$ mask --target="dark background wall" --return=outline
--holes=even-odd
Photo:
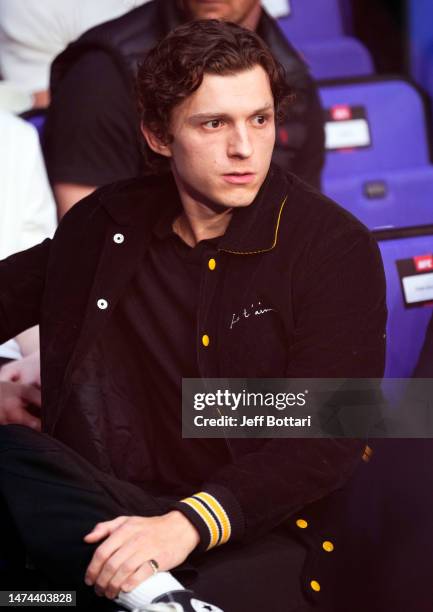
[[[353,29],[353,34],[361,40],[369,49],[373,56],[378,73],[407,73],[408,69],[406,53],[406,38],[407,24],[405,0],[352,0],[351,5]]]

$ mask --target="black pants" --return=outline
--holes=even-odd
[[[77,590],[78,608],[91,610],[102,609],[114,609],[110,601],[95,596],[92,587],[86,587],[83,582],[86,569],[97,546],[84,543],[83,537],[98,522],[112,519],[120,515],[154,516],[167,513],[169,505],[169,498],[155,497],[129,483],[107,476],[66,446],[45,434],[40,434],[22,425],[0,426],[0,513],[0,524],[6,533],[0,534],[0,556],[16,557],[20,542],[32,562],[53,588]],[[284,528],[280,528],[248,545],[230,543],[202,554],[189,557],[186,562],[171,572],[181,583],[195,591],[199,597],[221,607],[226,612],[303,612],[310,609],[301,591],[300,574],[306,556],[302,545],[294,541]],[[11,588],[4,583],[1,588]]]

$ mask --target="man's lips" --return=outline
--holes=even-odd
[[[246,184],[252,182],[255,177],[255,173],[249,172],[243,173],[227,173],[223,175],[224,180],[232,184]]]

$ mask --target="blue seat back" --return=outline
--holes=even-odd
[[[351,212],[371,230],[388,229],[396,229],[433,224],[433,166],[426,166],[420,168],[390,172],[370,173],[333,180],[324,180],[323,187],[327,195]]]
[[[402,80],[366,81],[321,87],[321,98],[327,113],[327,152],[323,180],[323,188],[325,193],[349,210],[371,229],[401,228],[433,224],[433,167],[430,162],[426,120],[424,104],[417,90],[407,82]],[[330,149],[339,143],[341,148]]]
[[[433,254],[433,231],[432,234],[419,236],[397,238],[390,240],[380,240],[379,244],[385,269],[387,288],[388,321],[387,328],[387,352],[385,377],[392,378],[403,378],[411,376],[417,362],[425,337],[425,333],[433,311],[433,268],[430,275],[428,266],[425,274],[406,272],[408,278],[421,279],[420,288],[417,293],[416,287],[412,287],[410,296],[417,295],[430,299],[430,303],[418,303],[409,308],[405,303],[397,262],[404,260],[415,260],[412,258]],[[406,267],[409,271],[412,265],[407,261]],[[428,288],[431,284],[432,290]]]
[[[46,120],[46,114],[37,114],[27,120],[37,129],[39,135],[41,139],[42,137]]]
[[[336,38],[344,35],[342,14],[341,13],[339,0],[289,0],[290,14],[278,20],[280,26],[287,38],[296,45],[306,41],[321,41]]]
[[[20,115],[22,119],[24,119],[35,127],[38,132],[40,139],[44,138],[43,137],[44,129],[47,115],[47,111],[43,109],[38,110],[32,110],[25,112]]]
[[[422,100],[416,89],[404,80],[377,80],[322,87],[320,93],[324,109],[348,108],[364,110],[370,131],[371,145],[363,148],[350,148],[328,152],[324,172],[325,180],[369,173],[373,176],[380,178],[380,173],[388,171],[429,165],[429,155],[425,111]],[[327,127],[327,137],[330,131]]]
[[[300,42],[297,47],[303,57],[310,68],[312,76],[317,80],[336,79],[343,78],[369,76],[374,73],[374,64],[371,56],[366,47],[356,39],[346,36],[342,36],[337,38],[318,42]]]
[[[286,38],[297,48],[308,64],[314,78],[318,80],[371,75],[374,71],[374,66],[370,53],[358,40],[345,36],[344,17],[347,13],[339,0],[290,0],[290,14],[279,19],[278,22]]]

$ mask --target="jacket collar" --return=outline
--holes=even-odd
[[[283,173],[277,166],[271,165],[267,176],[255,199],[249,206],[235,209],[230,223],[219,244],[219,250],[241,255],[251,255],[270,251],[277,245],[281,215],[289,194],[290,184],[290,178]]]
[[[272,250],[276,246],[279,236],[279,229],[282,212],[288,198],[292,179],[276,166],[271,164],[267,177],[253,202],[248,206],[235,209],[230,223],[226,232],[219,242],[218,250],[241,255],[261,253]],[[103,206],[117,224],[126,226],[131,225],[142,228],[143,232],[152,230],[169,209],[175,210],[179,205],[179,196],[172,174],[161,177],[145,177],[117,183],[101,190],[99,197]]]

